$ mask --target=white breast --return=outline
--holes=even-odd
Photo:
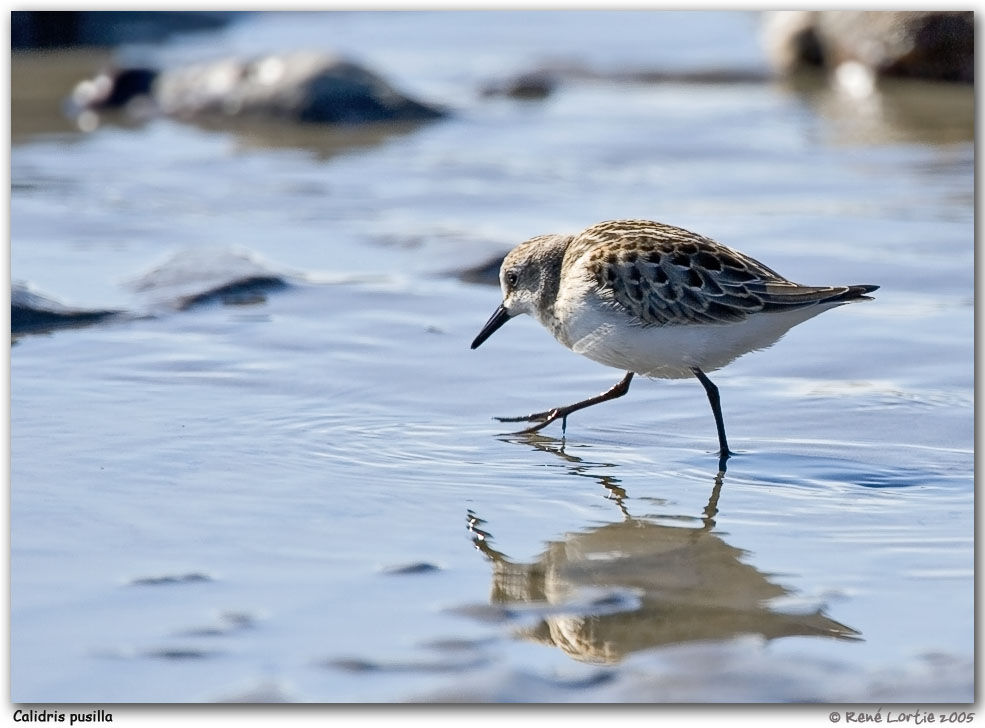
[[[778,341],[789,329],[831,307],[819,305],[782,313],[757,313],[738,323],[652,326],[644,326],[621,310],[603,302],[593,294],[570,297],[556,308],[554,322],[542,321],[566,347],[595,361],[619,369],[657,378],[684,378],[693,376],[692,366],[708,372],[723,367],[745,353],[766,348]]]

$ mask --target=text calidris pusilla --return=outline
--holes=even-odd
[[[770,347],[794,326],[830,308],[849,302],[872,299],[864,295],[877,289],[876,285],[806,286],[794,283],[752,258],[690,231],[649,220],[621,220],[598,223],[575,235],[550,234],[535,237],[518,245],[504,258],[499,275],[504,299],[472,343],[474,350],[514,315],[531,314],[568,348],[597,362],[628,371],[621,381],[605,392],[576,403],[520,417],[499,417],[500,422],[537,422],[522,432],[534,432],[561,418],[563,435],[569,413],[625,395],[635,374],[668,379],[696,376],[705,389],[715,417],[721,468],[731,453],[727,443],[718,390],[704,373],[723,367],[745,353]]]

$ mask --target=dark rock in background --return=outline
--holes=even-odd
[[[305,122],[328,123],[357,123],[381,121],[416,121],[439,118],[444,115],[442,111],[401,94],[378,75],[350,61],[319,52],[295,52],[252,59],[229,59],[185,68],[164,70],[154,83],[153,96],[164,114],[181,118],[205,116],[275,117]]]
[[[562,83],[587,82],[642,84],[730,84],[765,83],[771,79],[770,74],[754,69],[730,68],[718,68],[687,70],[667,70],[651,68],[643,68],[616,70],[601,70],[577,63],[569,63],[544,66],[499,81],[488,83],[479,90],[482,97],[503,97],[521,100],[542,100],[551,95]]]
[[[539,100],[548,97],[554,90],[557,84],[557,79],[551,71],[533,71],[524,73],[502,81],[488,84],[481,91],[481,95],[488,97],[501,96],[524,100]]]
[[[78,309],[69,307],[51,298],[30,290],[24,283],[13,283],[11,290],[11,335],[15,336],[28,333],[41,333],[63,328],[73,328],[91,325],[120,314],[118,310]]]
[[[505,254],[495,255],[483,262],[474,266],[456,272],[455,275],[464,282],[500,286],[499,274]]]
[[[234,280],[199,293],[192,294],[179,298],[175,303],[175,307],[179,310],[187,310],[194,307],[216,303],[228,306],[237,306],[254,305],[266,302],[268,292],[278,291],[289,287],[289,283],[282,278],[274,275],[255,275]]]
[[[185,11],[12,11],[11,16],[11,49],[16,50],[81,46],[112,46],[124,43],[160,41],[172,33],[213,30],[223,26],[243,13],[224,11],[190,12]]]
[[[767,11],[764,16],[763,41],[774,72],[789,77],[810,70],[836,71],[846,63],[874,80],[881,77],[907,78],[966,83],[974,83],[974,13],[969,11],[798,11]],[[648,69],[598,70],[574,62],[544,66],[483,86],[480,95],[532,100],[547,98],[563,82],[580,81],[657,84],[663,83],[709,84],[766,83],[774,76],[758,69],[718,68],[683,70]]]
[[[855,61],[877,77],[896,77],[968,83],[974,83],[974,13],[969,11],[863,11],[827,10],[823,11],[781,11],[767,13],[764,40],[772,64],[781,74],[792,74],[811,68],[836,69],[843,64]]]
[[[46,333],[61,329],[79,328],[114,319],[125,320],[159,316],[174,311],[183,311],[209,305],[246,306],[265,303],[269,294],[289,289],[297,280],[288,274],[276,272],[246,252],[221,249],[181,250],[167,260],[132,280],[129,286],[147,302],[139,312],[116,309],[85,309],[66,306],[53,298],[35,291],[25,283],[15,282],[11,288],[11,335],[15,338],[29,334]]]
[[[380,76],[353,62],[325,53],[299,51],[247,59],[231,58],[174,69],[126,68],[109,70],[77,85],[72,97],[73,113],[124,107],[141,98],[146,100],[154,112],[182,120],[199,122],[234,119],[272,119],[295,122],[334,124],[354,124],[378,122],[416,122],[440,118],[446,115],[442,109],[413,99],[399,92]]]

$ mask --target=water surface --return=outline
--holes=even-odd
[[[125,311],[101,324],[19,337],[11,350],[11,693],[15,702],[534,700],[538,701],[971,701],[973,696],[973,145],[971,89],[898,84],[876,99],[852,100],[820,87],[801,94],[779,84],[702,85],[571,82],[536,104],[481,96],[482,83],[549,62],[575,60],[601,70],[729,67],[763,70],[755,13],[348,13],[251,16],[221,32],[124,52],[170,61],[313,46],[348,52],[411,92],[452,108],[451,119],[419,128],[372,131],[207,130],[166,120],[74,130],[57,109],[73,78],[97,69],[103,57],[76,53],[13,57],[12,278],[70,307]],[[716,373],[734,457],[719,476],[712,417],[698,382],[635,381],[628,397],[572,416],[563,441],[556,425],[535,436],[513,436],[491,419],[575,401],[609,387],[622,376],[564,350],[532,320],[513,320],[476,352],[467,346],[499,301],[499,290],[454,275],[530,236],[619,217],[653,218],[701,231],[805,283],[879,283],[875,302],[833,310],[793,330],[778,344]],[[267,274],[281,285],[177,304],[244,271]],[[28,82],[44,73],[47,98]]]

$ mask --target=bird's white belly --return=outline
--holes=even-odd
[[[738,323],[722,324],[689,324],[658,326],[642,326],[619,311],[586,305],[569,311],[554,331],[558,340],[574,351],[600,363],[616,368],[655,378],[684,378],[693,376],[692,366],[708,372],[723,367],[745,353],[766,348],[778,341],[790,328],[825,310],[827,306],[816,306],[785,313],[757,313]]]

